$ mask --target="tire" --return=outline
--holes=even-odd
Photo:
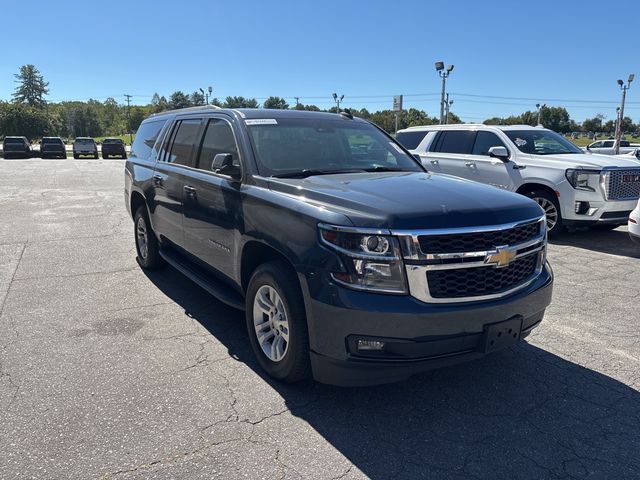
[[[74,159],[79,159],[79,155],[74,153],[73,156]]]
[[[538,203],[545,212],[547,216],[547,223],[548,235],[550,238],[554,238],[561,234],[564,230],[564,226],[559,204],[556,197],[544,190],[533,190],[524,194]]]
[[[156,236],[151,227],[148,216],[146,206],[142,205],[137,210],[134,216],[134,237],[136,246],[137,260],[141,267],[145,269],[153,269],[162,265],[163,261],[159,254],[159,244]]]
[[[95,159],[99,159],[99,154],[97,153],[95,153],[93,157]]]
[[[308,377],[310,373],[308,330],[302,292],[292,269],[285,261],[272,261],[259,266],[253,274],[249,282],[246,298],[246,323],[251,345],[260,366],[273,378],[288,383],[298,382]],[[262,333],[263,342],[258,341],[258,332]],[[262,328],[256,328],[257,323]]]
[[[104,154],[103,152],[102,157],[104,159],[108,159],[111,157],[107,154]]]

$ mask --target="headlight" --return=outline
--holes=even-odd
[[[567,169],[565,173],[566,177],[569,182],[575,189],[595,192],[594,185],[598,185],[599,177],[601,172],[597,170],[575,169]]]
[[[347,272],[331,272],[332,276],[336,281],[356,289],[392,293],[407,293],[404,271],[398,240],[394,237],[374,230],[370,231],[325,225],[319,225],[320,238],[322,243],[338,253],[342,258]]]

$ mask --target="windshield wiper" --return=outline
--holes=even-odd
[[[364,169],[368,172],[399,172],[406,171],[405,169],[396,167],[375,166],[375,167]]]
[[[341,174],[348,173],[361,173],[367,171],[363,169],[342,169],[332,170],[308,169],[304,169],[300,171],[290,172],[279,174],[272,175],[273,177],[278,178],[305,178],[310,176],[321,175]]]

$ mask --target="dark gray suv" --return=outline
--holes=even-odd
[[[552,294],[552,274],[546,260],[546,226],[541,208],[529,198],[458,178],[430,174],[408,152],[377,126],[346,113],[336,114],[281,110],[199,108],[160,113],[145,120],[138,130],[125,170],[125,202],[132,216],[139,264],[144,268],[155,268],[166,262],[224,302],[244,311],[249,339],[260,365],[274,378],[292,383],[312,374],[318,381],[341,385],[365,385],[395,381],[428,369],[473,359],[519,341],[540,324]]]

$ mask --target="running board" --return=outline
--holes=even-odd
[[[186,260],[180,255],[172,251],[166,250],[160,250],[160,256],[170,265],[206,291],[222,302],[234,308],[241,310],[245,310],[245,302],[243,297],[230,287],[215,279],[212,275],[206,273],[206,271]]]

